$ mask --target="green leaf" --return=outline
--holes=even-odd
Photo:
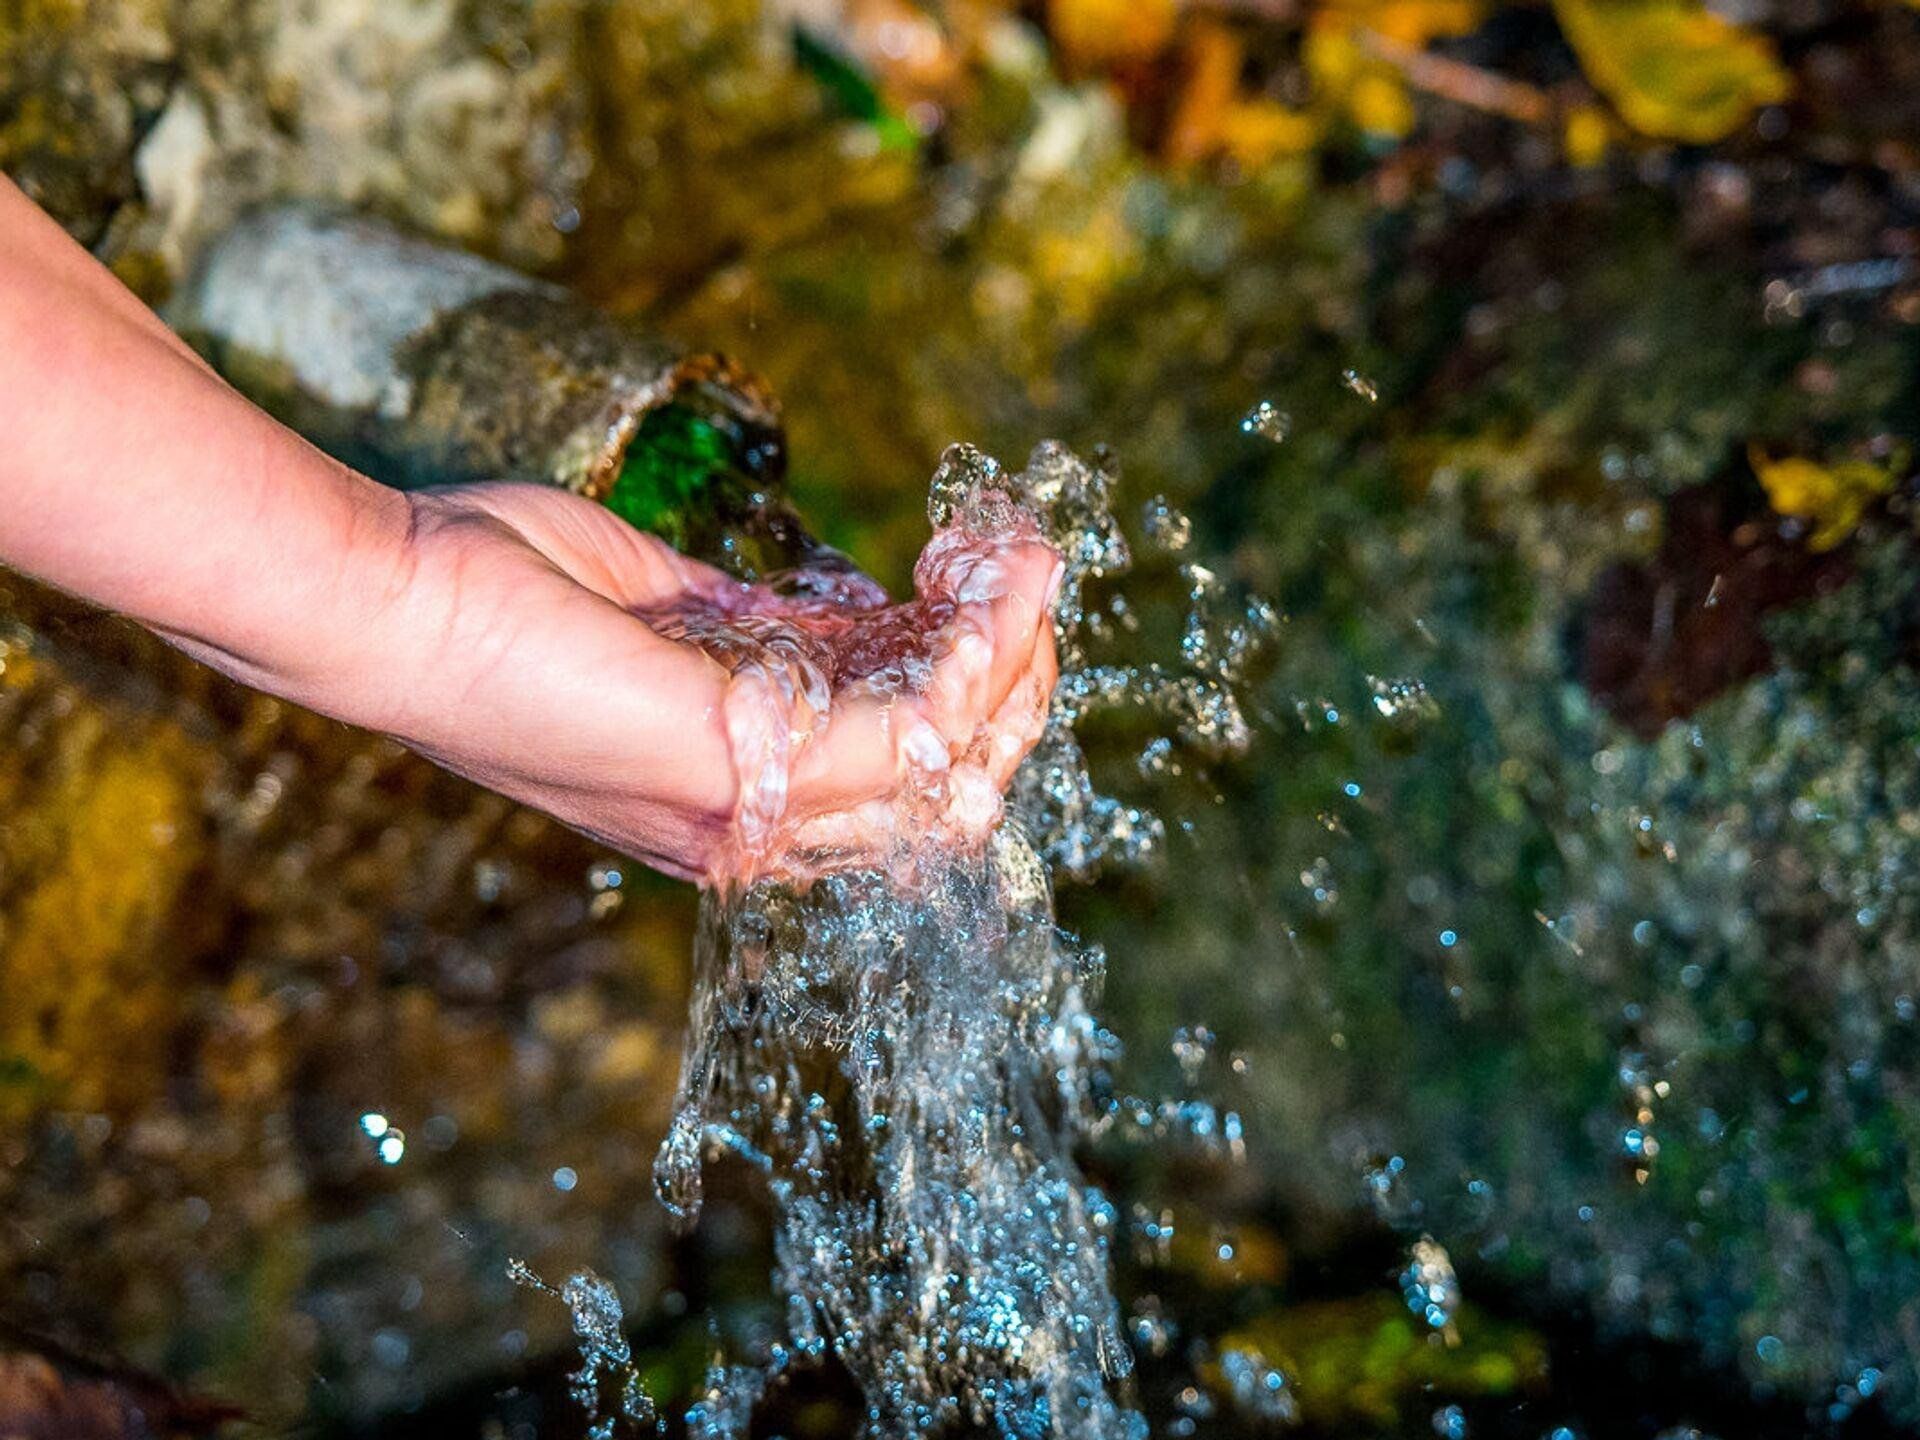
[[[793,33],[795,56],[802,70],[811,75],[841,114],[873,126],[886,149],[917,150],[920,137],[908,121],[889,106],[875,79],[853,58],[803,26],[795,26]]]

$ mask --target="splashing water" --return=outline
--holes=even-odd
[[[932,485],[933,554],[1035,524],[1065,560],[1053,615],[1062,674],[1031,752],[1014,776],[1005,811],[983,845],[953,844],[952,833],[903,825],[887,863],[824,874],[803,891],[776,879],[703,895],[690,1030],[674,1118],[654,1171],[662,1203],[687,1226],[700,1213],[705,1159],[730,1153],[764,1175],[775,1206],[776,1291],[788,1297],[785,1338],[736,1365],[716,1367],[687,1420],[694,1436],[744,1437],[758,1399],[794,1365],[833,1354],[861,1386],[874,1440],[928,1435],[958,1421],[1022,1440],[1145,1437],[1146,1425],[1127,1399],[1132,1359],[1109,1278],[1109,1249],[1124,1227],[1111,1204],[1079,1174],[1074,1145],[1153,1108],[1115,1096],[1108,1076],[1118,1045],[1093,1019],[1105,958],[1056,926],[1050,868],[1070,877],[1156,853],[1165,833],[1159,818],[1096,792],[1072,725],[1098,707],[1136,706],[1172,726],[1182,744],[1212,756],[1244,748],[1249,733],[1232,688],[1274,618],[1265,606],[1240,602],[1200,566],[1185,567],[1192,612],[1178,665],[1130,667],[1091,664],[1083,645],[1089,581],[1123,572],[1132,558],[1109,507],[1110,473],[1046,443],[1016,475],[965,446],[948,452]],[[1238,1153],[1239,1121],[1193,1102],[1168,1112]],[[780,626],[734,629],[728,639],[749,651],[797,650]],[[1172,522],[1158,528],[1169,551],[1186,543]]]
[[[625,1420],[630,1432],[664,1431],[664,1424],[641,1379],[624,1332],[624,1311],[612,1286],[591,1270],[578,1271],[559,1288],[547,1283],[519,1258],[508,1262],[507,1274],[516,1284],[555,1297],[569,1308],[581,1355],[581,1368],[569,1375],[569,1395],[587,1419],[586,1440],[613,1440]],[[602,1400],[610,1392],[611,1402]]]
[[[1298,1409],[1284,1374],[1269,1363],[1259,1352],[1245,1349],[1229,1349],[1220,1356],[1221,1372],[1234,1406],[1241,1415],[1265,1428],[1289,1427],[1298,1420]]]
[[[1430,1235],[1423,1235],[1411,1246],[1407,1264],[1400,1277],[1401,1288],[1407,1307],[1450,1344],[1459,1343],[1455,1320],[1463,1297],[1449,1251]]]
[[[1272,401],[1263,399],[1255,404],[1241,420],[1242,432],[1260,437],[1276,444],[1284,442],[1292,431],[1292,418],[1289,413],[1278,408]]]

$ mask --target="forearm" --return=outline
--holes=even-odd
[[[597,507],[567,494],[516,486],[404,497],[328,458],[233,392],[110,275],[0,178],[0,562],[135,620],[235,679],[353,724],[387,732],[460,772],[678,873],[698,874],[730,822],[736,789],[720,709],[725,673],[695,649],[663,640],[628,612],[720,580]]]
[[[277,691],[310,690],[353,660],[405,581],[409,503],[322,455],[246,402],[210,372],[143,306],[11,185],[0,179],[0,562],[146,624],[239,678]]]

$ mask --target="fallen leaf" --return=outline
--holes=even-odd
[[[1048,29],[1061,53],[1077,69],[1110,69],[1151,60],[1165,50],[1172,41],[1179,13],[1175,0],[1049,0],[1047,7]]]
[[[1695,0],[1554,0],[1554,10],[1586,77],[1610,100],[1630,126],[1648,136],[1698,143],[1714,142],[1730,134],[1755,108],[1785,99],[1792,86],[1769,41],[1716,15]]]
[[[1251,170],[1282,156],[1310,150],[1322,131],[1317,118],[1268,99],[1243,97],[1240,92],[1244,47],[1236,31],[1212,21],[1193,25],[1186,46],[1186,69],[1179,97],[1162,143],[1168,161],[1185,165],[1225,156]]]
[[[1417,57],[1433,40],[1467,34],[1479,26],[1486,13],[1480,0],[1336,0],[1311,12],[1303,55],[1319,101],[1344,113],[1359,129],[1371,135],[1400,140],[1412,130],[1416,117],[1404,72],[1374,51],[1383,48]]]
[[[1565,117],[1563,132],[1563,148],[1569,164],[1581,168],[1590,168],[1599,164],[1605,157],[1609,143],[1611,127],[1606,114],[1596,105],[1581,105],[1570,110]]]
[[[1809,548],[1817,552],[1830,550],[1849,536],[1870,504],[1891,490],[1896,480],[1894,469],[1867,461],[1848,460],[1826,465],[1801,457],[1771,458],[1757,447],[1749,447],[1749,460],[1773,508],[1778,514],[1810,522]]]

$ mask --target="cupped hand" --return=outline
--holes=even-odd
[[[405,563],[383,642],[370,650],[362,704],[342,707],[455,771],[547,813],[611,847],[674,875],[725,886],[770,873],[803,880],[830,868],[879,860],[932,834],[957,845],[978,841],[998,817],[1000,792],[1039,735],[1056,673],[1049,609],[1060,562],[1029,525],[997,533],[942,531],[916,571],[917,599],[895,607],[784,598],[685,557],[591,502],[541,486],[490,484],[414,494]]]

